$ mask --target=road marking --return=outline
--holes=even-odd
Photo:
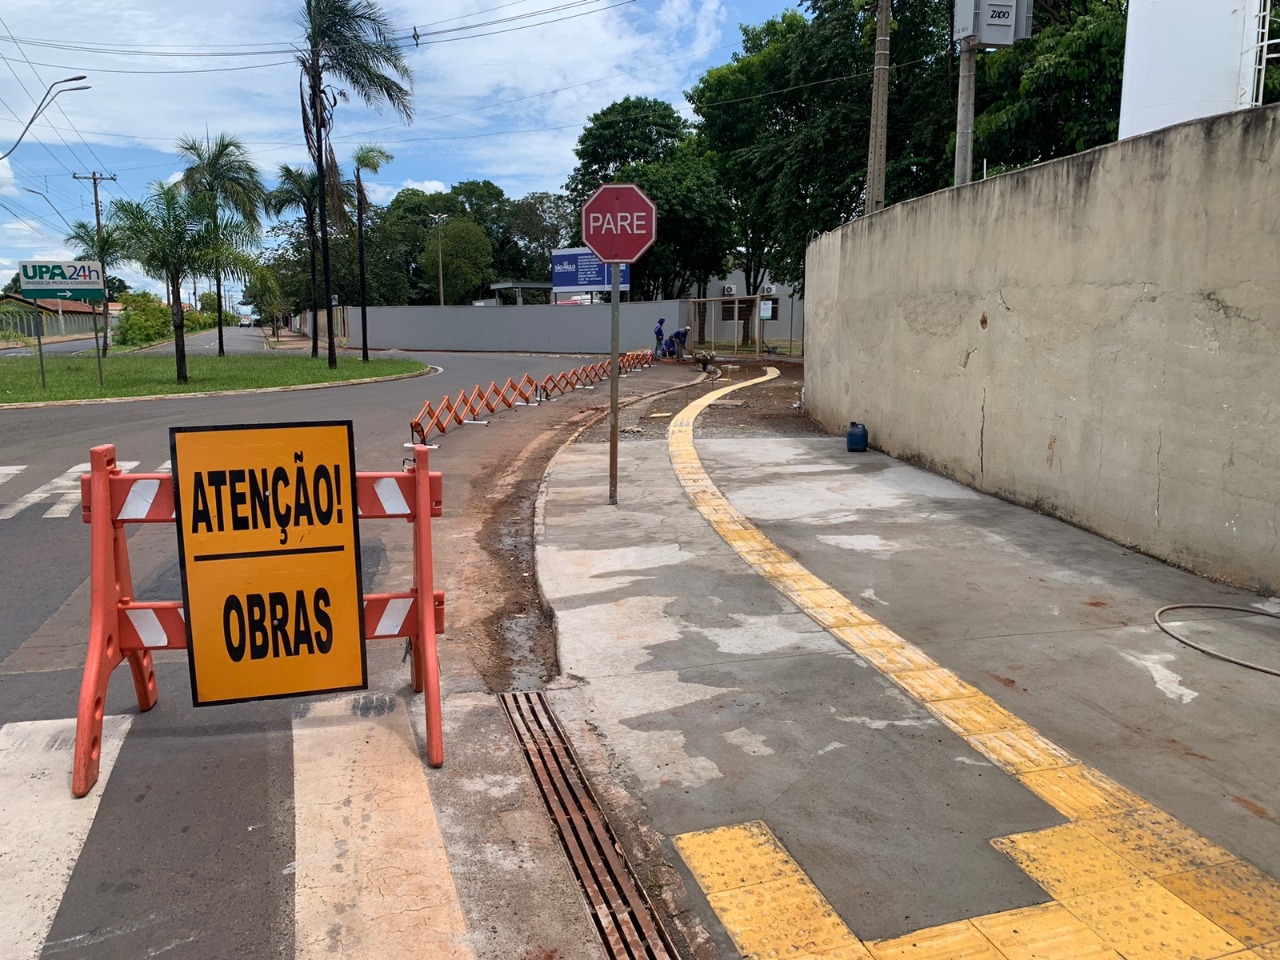
[[[1116,957],[1132,960],[1199,960],[1280,956],[1280,883],[1214,844],[1063,749],[909,643],[783,553],[713,485],[693,445],[693,424],[700,412],[730,391],[775,379],[779,372],[771,367],[765,376],[715,390],[694,401],[673,419],[667,433],[670,458],[678,478],[697,509],[743,559],[802,610],[967,741],[977,751],[1072,822],[1062,826],[991,841],[1055,899],[1039,909],[1038,940],[1031,946],[1016,937],[1015,911],[949,924],[888,941],[864,944],[849,930],[852,942],[817,948],[810,932],[829,929],[832,908],[811,883],[787,873],[786,916],[769,922],[790,924],[796,933],[782,942],[759,920],[772,908],[757,896],[717,897],[704,885],[709,900],[744,955],[863,957],[926,960]],[[741,859],[735,880],[743,891],[777,880],[779,854],[794,864],[762,822],[673,838],[695,877],[717,877],[717,845],[752,844],[758,855]]]
[[[87,462],[72,468],[60,476],[23,496],[0,510],[0,520],[10,519],[27,508],[37,503],[56,498],[56,502],[44,512],[43,517],[67,517],[80,506],[80,479],[82,475],[89,472],[90,466]],[[138,465],[137,461],[117,461],[121,470],[127,471]]]
[[[473,960],[466,928],[435,815],[419,749],[405,702],[397,697],[376,698],[376,710],[356,710],[361,698],[343,698],[312,704],[308,715],[294,720],[295,888],[295,956],[307,960],[341,956],[350,960],[381,960],[406,953],[443,960]]]
[[[105,716],[99,781],[85,798],[73,799],[68,788],[76,721],[69,719],[9,723],[0,728],[0,820],[5,826],[0,832],[0,927],[7,942],[0,950],[5,960],[34,960],[39,957],[65,890],[99,806],[99,802],[132,718],[125,716]]]
[[[13,466],[0,466],[0,485],[22,472],[26,469],[26,465],[15,465]]]

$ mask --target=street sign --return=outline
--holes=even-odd
[[[552,274],[553,292],[560,293],[603,292],[611,289],[613,266],[603,262],[586,247],[552,250]],[[630,291],[630,264],[621,264],[618,268],[620,272],[620,290]]]
[[[68,299],[100,301],[104,299],[104,278],[101,264],[96,261],[20,261],[19,268],[21,293],[24,297],[46,299]]]
[[[581,225],[584,242],[603,262],[633,263],[656,241],[656,207],[638,186],[631,184],[605,184],[598,188],[586,202],[581,210]]]
[[[350,420],[309,423],[171,428],[170,435],[193,701],[196,706],[367,688],[353,437]]]

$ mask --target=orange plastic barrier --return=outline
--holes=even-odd
[[[525,374],[518,383],[510,378],[500,388],[494,380],[484,389],[478,385],[469,393],[460,390],[456,398],[446,395],[437,405],[428,401],[409,425],[416,442],[424,444],[432,433],[445,434],[451,428],[477,419],[482,412],[493,413],[501,406],[533,405],[552,398],[553,393],[563,394],[607,379],[610,374],[610,361],[606,360],[570,371],[547,376],[540,382]],[[649,351],[631,351],[619,357],[619,370],[626,373],[652,365],[654,355]]]
[[[79,702],[72,776],[72,795],[82,798],[98,780],[106,695],[111,673],[125,660],[130,664],[139,711],[149,711],[159,698],[151,651],[161,649],[187,649],[184,605],[181,601],[135,602],[129,562],[125,523],[174,523],[174,478],[172,474],[127,474],[118,469],[114,444],[91,449],[91,472],[81,478],[82,519],[91,526],[91,587],[88,649]],[[361,520],[400,519],[413,523],[413,578],[409,591],[363,595],[365,640],[407,638],[411,644],[411,676],[414,692],[425,692],[427,755],[430,766],[441,767],[444,757],[437,635],[444,631],[444,593],[433,589],[431,518],[442,515],[442,475],[428,469],[428,449],[419,445],[413,449],[413,464],[400,472],[357,472],[357,499]]]

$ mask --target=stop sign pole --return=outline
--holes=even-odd
[[[609,451],[609,505],[617,505],[619,414],[619,337],[620,315],[620,264],[635,262],[656,240],[656,206],[635,184],[605,184],[598,188],[586,202],[581,210],[581,223],[584,242],[601,261],[610,264],[611,286],[610,444]]]

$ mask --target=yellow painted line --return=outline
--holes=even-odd
[[[701,411],[730,392],[774,379],[779,372],[771,367],[764,376],[717,389],[694,401],[671,420],[667,446],[676,475],[698,510],[740,556],[830,634],[892,680],[980,753],[1069,820],[1068,824],[991,841],[1054,898],[1046,904],[948,924],[888,940],[863,943],[847,927],[762,821],[678,836],[673,840],[744,958],[786,957],[792,960],[1110,960],[1280,960],[1280,884],[1070,754],[858,607],[776,546],[725,498],[705,471],[693,443],[694,423]]]

